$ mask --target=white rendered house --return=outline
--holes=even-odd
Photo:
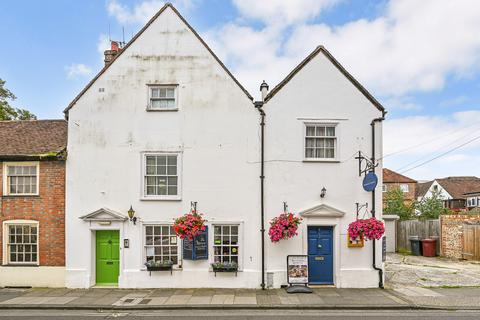
[[[347,249],[346,228],[355,218],[355,203],[372,202],[371,193],[363,191],[356,156],[360,150],[370,157],[372,146],[372,120],[382,117],[383,108],[320,46],[283,82],[266,96],[262,109],[265,113],[265,173],[263,201],[260,191],[260,117],[252,98],[171,4],[166,4],[123,49],[113,52],[114,57],[73,101],[66,110],[69,126],[66,196],[66,286],[84,288],[103,284],[129,288],[152,287],[212,287],[259,288],[263,281],[266,286],[279,287],[286,284],[286,254],[308,254],[309,231],[314,227],[328,227],[332,248],[331,283],[339,287],[378,287],[379,271],[372,268],[372,245],[367,242],[364,248]],[[186,256],[184,245],[171,228],[173,220],[191,209],[192,201],[208,221],[203,252],[195,258]],[[283,201],[304,218],[298,237],[273,245],[265,234],[265,252],[262,260],[261,207],[264,203],[265,222],[282,212]],[[159,258],[174,261],[173,272],[146,272],[145,261]],[[239,273],[215,274],[210,267],[214,261],[237,262]],[[379,120],[374,123],[376,159],[381,156],[381,124]],[[377,217],[381,217],[381,192],[377,192],[376,207]],[[378,245],[376,267],[382,269],[380,245]],[[135,211],[135,223],[128,218],[129,207]],[[327,189],[323,199],[319,196],[323,186]],[[326,145],[311,147],[312,140]]]

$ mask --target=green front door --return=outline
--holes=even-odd
[[[100,230],[96,232],[96,285],[114,285],[118,284],[119,268],[119,230]]]

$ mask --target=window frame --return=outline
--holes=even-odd
[[[166,226],[170,227],[174,226],[172,222],[144,222],[146,223],[142,223],[142,252],[143,250],[142,257],[143,261],[142,262],[143,269],[146,269],[145,265],[143,264],[147,262],[147,256],[146,247],[147,249],[146,238],[147,234],[146,233],[146,228],[150,226],[153,227],[162,227]],[[177,236],[176,235],[177,242],[176,247],[177,245],[177,264],[173,264],[173,268],[177,269],[181,269],[183,264],[182,240]]]
[[[303,147],[302,151],[303,157],[302,155],[303,162],[339,162],[339,153],[340,147],[339,149],[340,132],[339,127],[340,127],[338,122],[327,122],[323,121],[319,122],[311,121],[304,121],[302,127],[303,133],[302,131]],[[334,139],[334,158],[310,158],[306,156],[306,151],[307,127],[316,126],[333,127],[335,130],[335,135],[330,138]],[[325,138],[329,138],[327,135]]]
[[[33,220],[5,220],[2,227],[3,237],[3,243],[2,247],[3,253],[3,257],[2,261],[3,265],[20,266],[40,266],[40,241],[39,236],[40,234],[39,221]],[[10,235],[9,226],[17,226],[19,225],[27,225],[36,227],[37,229],[36,240],[37,238],[36,247],[36,256],[37,258],[35,262],[11,262],[10,259],[9,237]]]
[[[238,271],[243,271],[243,267],[245,246],[243,234],[243,221],[215,221],[209,225],[209,245],[209,260],[210,265],[215,262],[215,251],[214,246],[215,226],[238,226],[238,246],[239,250],[238,259]],[[209,270],[212,271],[211,265]]]
[[[178,84],[147,84],[147,111],[159,112],[172,111],[177,111],[179,110],[178,99],[178,88],[179,88]],[[152,89],[174,89],[174,99],[175,105],[174,107],[164,108],[153,108],[152,105]],[[161,100],[163,99],[161,98],[155,98]],[[166,100],[169,98],[165,98]]]
[[[28,196],[39,196],[40,182],[40,161],[34,161],[24,162],[4,162],[2,167],[3,173],[2,177],[3,179],[3,196],[10,196],[15,197],[19,196],[21,197]],[[10,193],[10,190],[8,170],[9,167],[14,167],[17,166],[36,166],[36,193]]]
[[[140,200],[158,200],[177,201],[182,199],[182,175],[183,171],[182,158],[182,152],[178,151],[159,151],[155,152],[142,152],[141,157],[141,181]],[[145,178],[146,176],[146,162],[147,156],[171,156],[173,155],[177,156],[177,195],[147,195],[146,192]]]
[[[408,193],[409,191],[409,185],[407,184],[400,184],[399,186],[400,190],[404,193]]]

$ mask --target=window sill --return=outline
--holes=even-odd
[[[22,198],[26,197],[27,198],[38,198],[41,196],[38,194],[16,194],[14,195],[10,194],[9,194],[1,196],[4,198]]]
[[[183,271],[183,268],[182,267],[177,265],[178,266],[173,266],[172,270],[175,271]],[[148,271],[148,270],[145,266],[141,268],[140,267],[140,271]]]
[[[39,267],[39,265],[37,264],[13,264],[9,263],[11,264],[4,264],[0,266],[2,267]]]
[[[140,200],[143,201],[180,201],[182,200],[180,196],[173,196],[171,197],[141,197]]]
[[[179,110],[178,108],[166,109],[152,109],[147,107],[146,111],[149,112],[175,112]]]
[[[304,159],[301,161],[306,162],[310,162],[330,163],[340,163],[340,160],[336,159]]]

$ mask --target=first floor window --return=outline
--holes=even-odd
[[[148,110],[177,110],[176,95],[176,86],[150,86],[149,89],[150,101]]]
[[[6,185],[4,185],[4,195],[38,195],[38,163],[23,163],[19,162],[17,163],[5,163],[4,169],[5,173],[4,178],[6,182]]]
[[[8,264],[38,264],[38,223],[16,223],[14,224],[6,224],[6,228],[5,232],[7,233],[6,254]]]
[[[153,260],[154,261],[164,262],[171,261],[174,265],[178,265],[179,261],[179,252],[178,239],[171,225],[151,225],[149,226],[145,226],[145,237],[146,260],[149,261]]]
[[[387,192],[387,187],[384,183],[382,186],[382,192]]]
[[[400,190],[405,193],[408,193],[409,191],[409,185],[407,184],[400,184]]]
[[[165,154],[145,154],[144,183],[144,196],[151,198],[174,198],[179,196],[179,154],[173,153],[167,153]]]
[[[229,263],[234,262],[238,264],[239,260],[239,225],[214,225],[214,262],[225,262]]]
[[[336,146],[337,142],[336,133],[336,127],[333,125],[320,125],[306,124],[305,141],[305,159],[335,159],[336,155]]]

